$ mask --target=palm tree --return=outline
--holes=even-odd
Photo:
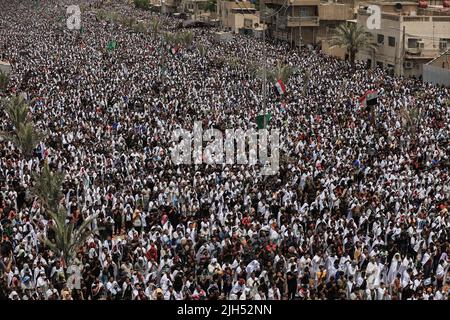
[[[143,22],[137,22],[133,27],[134,31],[138,33],[145,33],[147,29],[147,28]]]
[[[42,204],[46,213],[53,222],[50,228],[54,231],[55,236],[52,242],[47,236],[39,239],[55,252],[65,261],[66,265],[70,265],[71,262],[75,257],[77,250],[83,246],[86,240],[95,230],[91,230],[89,227],[93,219],[95,219],[95,215],[84,220],[82,224],[78,227],[73,223],[67,221],[67,210],[59,204],[62,197],[62,185],[65,175],[61,172],[52,172],[47,164],[44,164],[43,168],[40,174],[34,176],[35,184],[33,188],[33,192]]]
[[[9,81],[10,80],[8,75],[5,73],[1,71],[0,72],[0,90],[4,90],[3,91],[7,89]]]
[[[176,41],[176,37],[173,33],[169,32],[166,32],[163,34],[164,40],[166,43],[166,44],[173,45]]]
[[[184,44],[186,47],[190,47],[191,46],[193,41],[194,35],[192,32],[188,31],[180,34],[179,38],[178,38],[180,43]]]
[[[205,57],[207,53],[207,50],[205,46],[201,44],[199,44],[198,43],[197,48],[201,57]]]
[[[151,30],[155,39],[156,39],[158,33],[160,28],[159,20],[157,18],[153,18],[151,22]]]
[[[249,64],[248,69],[249,74],[253,76],[255,78],[261,78],[261,80],[264,76],[264,67],[261,67],[260,64],[252,62],[252,63]],[[266,71],[267,73],[267,68]]]
[[[276,66],[271,70],[269,70],[268,74],[268,78],[272,81],[282,80],[282,82],[286,84],[290,78],[294,73],[295,70],[293,66],[288,65],[284,65],[279,62],[278,62]]]
[[[6,104],[5,111],[12,123],[16,130],[19,128],[20,124],[24,124],[28,122],[28,116],[29,108],[26,102],[23,97],[19,95],[20,96],[13,96]]]
[[[303,80],[303,95],[306,95],[308,86],[309,86],[310,81],[311,77],[311,73],[310,69],[306,69],[305,72]]]
[[[422,114],[420,108],[416,107],[406,108],[404,107],[399,110],[399,112],[405,132],[410,134],[414,137],[416,133],[419,126]]]
[[[34,126],[30,123],[20,123],[18,128],[16,128],[14,135],[4,135],[5,138],[13,143],[16,147],[20,149],[23,155],[28,158],[32,156],[33,151],[40,142],[45,137],[42,133],[37,131]]]
[[[331,43],[332,47],[341,47],[346,49],[350,61],[353,66],[354,64],[357,52],[365,48],[375,50],[377,46],[377,44],[373,42],[371,34],[365,32],[363,27],[358,26],[354,23],[347,23],[339,25],[336,29],[336,35],[331,39]]]
[[[228,61],[227,60],[229,66],[233,69],[237,69],[239,65],[239,59],[237,57],[233,56],[229,58]]]
[[[49,167],[48,163],[45,163],[39,175],[35,175],[35,182],[32,191],[38,198],[45,209],[49,211],[57,211],[59,207],[60,200],[62,197],[61,187],[64,180],[64,174],[61,172],[52,172]]]
[[[34,149],[44,137],[44,135],[38,131],[30,121],[28,116],[29,110],[28,106],[22,96],[13,96],[7,103],[5,110],[14,127],[14,133],[2,133],[2,137],[12,142],[22,153],[26,158],[31,157]]]

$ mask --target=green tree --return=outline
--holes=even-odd
[[[403,126],[403,129],[407,135],[408,133],[414,137],[416,134],[421,121],[422,115],[420,108],[419,108],[415,106],[415,107],[408,108],[404,107],[399,110],[399,114],[401,118]]]
[[[194,35],[192,32],[188,31],[184,32],[179,35],[177,41],[178,39],[179,44],[183,44],[184,46],[189,47],[192,45],[194,37]]]
[[[138,33],[145,33],[147,30],[147,28],[143,22],[140,22],[136,23],[133,27],[134,31]]]
[[[164,40],[166,44],[171,45],[171,46],[179,44],[179,39],[178,35],[175,34],[171,32],[165,32],[163,35]]]
[[[29,110],[28,106],[22,96],[13,96],[6,104],[5,111],[14,128],[13,132],[2,133],[3,138],[12,142],[22,153],[27,158],[31,157],[34,149],[45,136],[37,130],[31,122],[28,116]]]
[[[6,102],[5,110],[4,110],[15,128],[18,129],[20,124],[24,124],[28,122],[28,116],[29,108],[26,102],[22,96],[18,95],[19,96],[12,96],[9,101]]]
[[[334,47],[339,47],[344,48],[347,52],[350,61],[353,66],[356,58],[356,53],[365,48],[375,50],[377,46],[374,42],[370,33],[366,33],[363,27],[358,26],[354,23],[347,23],[339,25],[336,29],[336,34],[331,40],[330,44]]]
[[[151,22],[150,27],[151,27],[151,31],[155,39],[156,39],[160,29],[160,23],[158,19],[159,18],[154,17]]]
[[[86,240],[95,230],[91,230],[89,227],[95,216],[91,216],[84,220],[82,224],[78,227],[73,223],[67,221],[67,210],[60,204],[62,197],[62,184],[64,180],[64,173],[60,172],[52,172],[47,164],[44,165],[40,173],[34,176],[35,183],[33,188],[33,192],[38,198],[44,208],[45,212],[53,222],[50,228],[54,231],[55,237],[51,240],[47,237],[41,237],[41,241],[52,250],[65,260],[66,264],[70,265],[75,256],[77,251],[83,246]]]
[[[267,76],[269,80],[274,82],[281,79],[285,84],[289,81],[290,77],[294,74],[295,68],[289,65],[284,65],[279,62],[278,62],[276,66],[273,69],[269,70],[268,74]]]
[[[7,88],[10,80],[9,76],[5,73],[1,71],[0,72],[0,90],[5,91]]]
[[[231,69],[237,69],[239,66],[239,59],[237,57],[233,56],[230,56],[232,57],[228,58],[227,62]]]
[[[207,51],[206,47],[202,44],[198,44],[197,47],[197,49],[201,57],[205,57],[207,53]]]
[[[20,149],[23,155],[28,158],[32,156],[34,150],[40,142],[44,137],[44,135],[36,130],[32,123],[20,123],[18,129],[16,129],[14,135],[6,135],[5,138],[13,143],[16,147]]]

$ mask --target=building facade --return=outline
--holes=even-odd
[[[373,2],[361,3],[358,11],[357,24],[373,35],[374,40],[378,45],[377,50],[361,50],[357,55],[357,59],[366,61],[372,67],[377,67],[385,68],[392,74],[407,76],[422,76],[422,66],[435,58],[450,47],[450,11],[441,5],[428,5],[420,7],[417,2],[396,2]],[[370,4],[381,6],[381,23],[379,29],[369,29],[367,22],[370,15],[367,9]]]
[[[322,40],[330,37],[334,28],[339,24],[354,17],[354,1],[330,2],[332,1],[322,2],[319,0],[262,0],[261,3],[261,21],[267,24],[269,35],[277,39],[287,41],[295,45],[312,44],[318,44]]]
[[[216,14],[220,22],[221,28],[237,33],[242,29],[254,29],[259,27],[260,21],[260,16],[254,4],[248,1],[238,1],[222,0],[218,0],[216,7]]]

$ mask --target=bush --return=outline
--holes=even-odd
[[[134,0],[135,7],[141,9],[146,10],[150,10],[150,4],[149,0]]]

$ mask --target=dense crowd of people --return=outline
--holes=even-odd
[[[261,39],[235,34],[230,42],[216,42],[215,28],[193,28],[193,43],[169,54],[163,32],[178,32],[178,19],[136,9],[125,1],[115,1],[107,10],[147,21],[157,18],[161,25],[158,33],[137,33],[122,25],[101,19],[95,14],[98,2],[88,1],[82,13],[82,32],[66,28],[66,6],[80,1],[1,1],[0,24],[0,60],[10,61],[12,68],[11,81],[3,97],[21,93],[29,103],[32,120],[46,135],[31,157],[24,157],[12,142],[0,139],[0,298],[20,300],[193,300],[214,299],[241,300],[315,300],[338,299],[363,300],[447,300],[449,295],[449,167],[448,146],[450,89],[424,84],[422,80],[389,76],[385,71],[329,57],[312,48],[298,49],[270,40],[266,43],[267,65],[279,63],[295,67],[284,95],[278,96],[268,89],[266,110],[272,114],[267,129],[280,129],[280,169],[276,175],[261,175],[260,165],[177,165],[171,162],[172,132],[179,127],[191,130],[195,121],[202,121],[203,128],[234,129],[256,128],[255,116],[261,114],[262,80],[250,70],[264,59]],[[67,212],[67,223],[79,227],[89,217],[95,216],[89,227],[92,233],[70,261],[45,245],[44,238],[53,240],[53,223],[32,191],[35,175],[46,162],[52,170],[66,173],[60,200]],[[379,91],[378,104],[371,110],[361,106],[358,98],[368,89]],[[0,131],[12,131],[10,119],[1,110]],[[412,125],[404,116],[406,110],[419,110]],[[106,49],[112,38],[118,45],[113,51]]]

